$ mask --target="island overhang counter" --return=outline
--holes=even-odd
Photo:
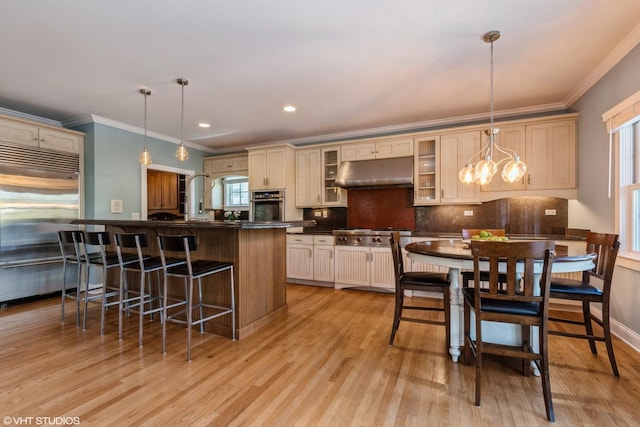
[[[172,235],[191,234],[196,235],[198,250],[193,259],[199,258],[233,262],[234,270],[236,314],[236,337],[241,338],[250,334],[286,310],[286,228],[315,226],[315,221],[264,222],[242,221],[211,221],[205,220],[171,221],[119,220],[79,219],[73,221],[74,224],[104,227],[111,235],[118,233],[146,232],[149,242],[149,253],[158,254],[157,235]],[[205,301],[216,303],[228,303],[230,299],[228,284],[229,276],[224,273],[203,278],[203,297]],[[231,337],[231,319],[226,315],[205,324],[205,331]],[[176,294],[181,293],[182,285],[180,281],[169,282],[170,289]],[[138,279],[131,276],[128,281],[130,285],[137,283]],[[110,277],[110,283],[119,278]],[[115,247],[109,248],[115,251]]]

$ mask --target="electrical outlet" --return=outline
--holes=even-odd
[[[132,212],[131,215],[131,219],[134,220],[139,220],[140,218],[140,214],[137,212]]]
[[[545,215],[556,215],[556,209],[546,209],[545,211]]]
[[[475,213],[471,210],[465,210],[464,212],[464,216],[473,216],[474,214]]]
[[[320,217],[322,216],[322,212],[318,211],[314,211],[314,217]]]
[[[328,211],[324,210],[322,213],[322,217],[324,218],[328,218]]]

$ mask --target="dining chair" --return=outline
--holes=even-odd
[[[475,404],[480,407],[483,358],[483,354],[491,354],[522,359],[523,375],[529,375],[530,371],[529,361],[534,361],[540,372],[547,419],[551,422],[555,421],[549,377],[548,350],[548,315],[549,285],[555,246],[554,241],[514,241],[508,242],[472,241],[470,245],[474,264],[474,283],[479,283],[481,272],[489,269],[489,288],[474,287],[462,289],[464,304],[464,356],[466,365],[471,362],[471,352],[475,357],[476,378],[475,391]],[[483,340],[482,321],[509,323],[520,326],[522,340],[521,345],[506,345],[487,342]],[[538,347],[531,341],[531,326],[538,328]],[[506,274],[506,286],[502,291],[498,280],[500,273]],[[474,330],[471,329],[471,313],[475,315]]]
[[[191,361],[191,340],[192,326],[199,325],[201,334],[204,332],[204,323],[210,320],[230,314],[231,322],[232,340],[236,339],[235,315],[234,266],[232,262],[201,259],[193,260],[192,253],[197,250],[196,235],[158,235],[158,242],[164,275],[163,296],[162,353],[166,353],[166,325],[170,321],[186,325],[187,333],[187,361]],[[226,272],[229,277],[229,305],[221,305],[203,302],[203,293],[202,278],[208,276]],[[168,305],[168,277],[182,278],[186,289],[184,301]],[[184,264],[170,266],[168,253],[179,254],[184,257]],[[167,309],[183,303],[186,305],[186,309],[169,314]],[[198,282],[198,302],[194,304],[194,282],[196,278]],[[197,308],[199,312],[198,320],[193,320],[193,312]],[[204,308],[210,309],[213,313],[207,316],[204,315]]]
[[[450,282],[446,273],[428,272],[405,272],[399,232],[391,232],[390,241],[391,250],[394,264],[395,280],[395,308],[393,324],[390,338],[389,345],[393,345],[397,330],[401,321],[441,325],[445,325],[446,348],[448,349],[450,345]],[[404,292],[408,290],[437,292],[443,294],[442,306],[435,307],[408,305],[404,305]],[[439,311],[444,313],[444,321],[440,320],[434,320],[423,318],[403,316],[403,310],[422,311]]]
[[[461,229],[462,239],[466,240],[470,239],[474,236],[480,235],[481,231],[486,231],[490,232],[494,236],[506,236],[505,229]],[[473,279],[474,272],[471,270],[461,270],[462,284],[462,288],[469,287],[469,283],[474,280]],[[488,281],[488,272],[481,272],[480,280],[484,283]],[[505,277],[501,275],[500,278],[500,283],[505,283]]]
[[[597,355],[596,341],[605,342],[610,363],[614,376],[619,377],[612,341],[610,319],[610,305],[612,278],[618,251],[620,246],[618,234],[611,234],[588,232],[586,237],[587,253],[593,253],[597,255],[594,268],[583,272],[581,280],[552,277],[550,287],[550,298],[578,301],[582,303],[582,320],[556,317],[549,317],[551,321],[583,326],[585,333],[566,332],[556,329],[550,329],[549,334],[588,340],[592,354]],[[601,317],[593,316],[590,307],[591,303],[601,303]],[[592,322],[597,323],[602,329],[602,335],[595,335],[593,329]]]
[[[139,346],[143,347],[144,316],[158,314],[162,315],[163,309],[161,283],[160,276],[156,282],[156,293],[152,290],[151,273],[160,273],[163,269],[161,256],[150,256],[142,252],[149,247],[147,234],[143,232],[134,233],[115,233],[114,238],[121,269],[119,292],[119,339],[122,340],[123,328],[123,314],[133,311],[138,313],[138,332]],[[132,296],[128,296],[128,289],[127,272],[139,273],[139,288]],[[137,262],[129,263],[125,262],[127,254],[123,250],[135,250]],[[183,264],[185,260],[168,258],[165,263],[171,267]],[[159,303],[154,306],[155,301]]]

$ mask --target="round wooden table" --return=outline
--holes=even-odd
[[[473,259],[468,243],[461,240],[431,240],[411,243],[405,246],[409,258],[427,264],[448,268],[448,276],[451,283],[451,305],[450,334],[451,340],[449,352],[454,362],[458,361],[460,354],[460,347],[464,345],[462,296],[460,286],[460,271],[465,270],[474,270]],[[595,254],[586,254],[586,243],[582,249],[557,244],[552,269],[552,273],[566,273],[583,271],[593,269]],[[483,338],[487,341],[508,344],[512,344],[521,341],[520,328],[511,328],[507,325],[494,322],[485,322],[483,326]]]

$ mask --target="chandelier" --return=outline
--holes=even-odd
[[[139,162],[143,165],[148,165],[152,163],[152,159],[149,151],[147,147],[147,96],[151,96],[151,91],[145,88],[140,88],[139,92],[144,95],[144,148],[142,152],[139,157]]]
[[[180,161],[186,161],[189,157],[188,152],[184,144],[183,135],[184,110],[184,86],[188,85],[188,80],[182,78],[178,78],[177,83],[181,85],[182,94],[181,107],[181,119],[180,142],[179,147],[175,154],[177,159]]]
[[[483,41],[491,44],[490,77],[491,84],[490,89],[491,94],[490,101],[490,127],[484,131],[487,136],[487,140],[480,151],[471,156],[464,167],[460,170],[458,175],[461,182],[467,184],[476,183],[482,185],[489,184],[498,169],[499,165],[504,164],[501,176],[504,181],[508,183],[514,183],[522,179],[526,171],[526,166],[514,150],[498,145],[496,139],[499,129],[494,127],[494,49],[493,44],[500,36],[500,31],[490,31],[483,35]],[[494,148],[497,154],[502,153],[505,157],[496,162],[494,159]],[[474,165],[471,161],[477,157],[481,159]]]

